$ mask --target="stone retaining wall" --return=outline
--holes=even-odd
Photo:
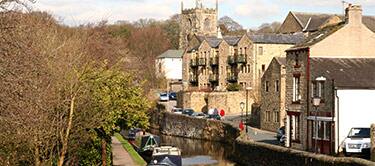
[[[204,112],[211,108],[215,108],[224,109],[227,115],[232,114],[241,114],[240,103],[242,102],[246,103],[246,91],[238,91],[234,92],[181,92],[178,97],[177,106],[183,108],[191,108],[198,112]],[[254,102],[253,95],[250,94],[254,93],[250,91],[248,95],[248,113],[251,114],[251,106]],[[244,108],[243,113],[247,112]]]
[[[200,119],[172,113],[166,112],[161,112],[155,111],[152,116],[151,122],[151,126],[155,129],[159,130],[162,134],[166,135],[182,137],[188,138],[222,142],[233,143],[239,135],[239,129],[229,124],[214,120]]]
[[[304,165],[311,166],[374,166],[375,162],[370,161],[358,158],[339,157],[335,157],[324,155],[316,154],[308,152],[296,150],[279,146],[256,142],[250,141],[243,141],[238,138],[235,142],[235,147],[232,159],[240,165],[253,166],[292,166],[300,166]]]
[[[375,161],[375,124],[372,124],[371,129],[371,160],[374,161]]]

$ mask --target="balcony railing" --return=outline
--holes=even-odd
[[[210,60],[210,65],[213,66],[217,66],[219,63],[219,58],[217,57],[211,57]]]
[[[241,54],[237,56],[237,63],[246,63],[247,61],[246,62],[246,58],[245,54]]]
[[[189,80],[191,84],[192,83],[197,83],[198,81],[197,77],[194,76],[190,76]]]
[[[235,61],[235,57],[233,56],[228,56],[227,62],[229,63],[227,64],[235,64],[236,62]]]
[[[195,59],[194,57],[192,60],[191,58],[190,65],[191,67],[195,67],[198,66],[197,61],[196,57]]]
[[[218,82],[218,78],[219,78],[218,74],[210,74],[209,77],[209,81],[212,82]]]
[[[238,76],[234,73],[229,73],[227,76],[227,81],[230,82],[237,82]]]
[[[205,66],[206,64],[206,59],[204,58],[199,58],[198,61],[198,66]]]

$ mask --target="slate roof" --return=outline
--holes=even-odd
[[[304,39],[304,35],[301,33],[297,33],[295,34],[249,34],[249,38],[255,43],[276,44],[294,44],[302,42]]]
[[[311,61],[311,71],[313,75],[318,76],[323,76],[330,80],[334,79],[336,87],[346,89],[375,89],[375,58],[311,58],[310,63]]]
[[[297,44],[291,48],[286,51],[301,49],[302,48],[306,48],[315,44],[321,41],[327,37],[343,27],[344,27],[345,23],[343,22],[340,23],[335,25],[328,26],[318,31],[314,32],[311,34],[301,42]]]
[[[157,57],[157,59],[168,58],[182,58],[184,51],[185,50],[175,50],[169,49],[171,50],[168,50]]]
[[[334,15],[332,14],[311,13],[300,12],[291,12],[296,18],[303,28],[305,28],[308,30],[316,30],[325,22]],[[308,27],[305,26],[309,25],[308,26]]]
[[[206,40],[211,47],[213,48],[217,48],[221,42],[223,40],[216,37],[206,37]]]
[[[342,15],[333,14],[317,13],[294,12],[292,11],[291,11],[292,15],[296,18],[305,31],[309,31],[309,32],[318,30],[321,25],[323,24],[329,19],[334,16],[336,16],[340,17],[343,22],[345,19],[346,18]],[[363,24],[367,26],[368,28],[374,32],[375,32],[375,16],[363,16],[362,19]]]
[[[276,60],[280,65],[284,65],[285,67],[286,63],[286,57],[274,57]]]
[[[233,46],[237,45],[240,40],[241,40],[242,36],[224,36],[223,38],[229,45]]]

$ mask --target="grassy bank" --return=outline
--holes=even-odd
[[[121,143],[124,148],[129,154],[132,158],[135,163],[140,166],[144,166],[148,164],[143,160],[143,159],[134,149],[130,143],[122,137],[119,133],[115,133],[114,135]]]

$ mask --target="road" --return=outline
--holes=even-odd
[[[248,131],[248,136],[255,141],[260,142],[276,145],[280,145],[279,141],[277,141],[275,132],[271,132],[263,130],[262,130],[248,126],[246,126]],[[234,126],[239,126],[239,124],[241,120],[241,115],[233,115],[229,116],[226,116],[223,120],[233,125]],[[246,130],[245,131],[246,133]]]

